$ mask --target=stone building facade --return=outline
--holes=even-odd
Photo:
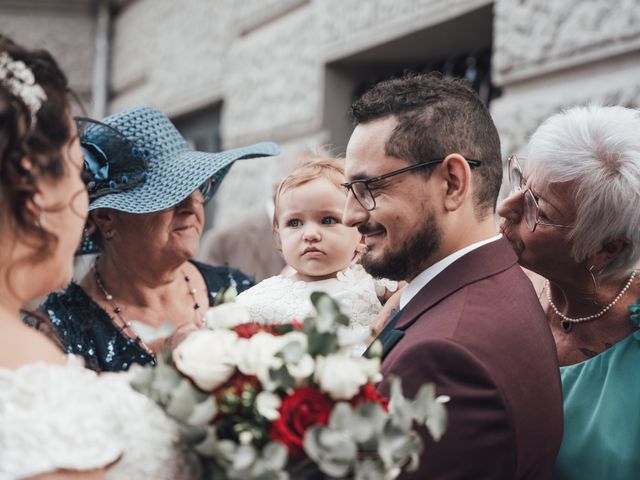
[[[502,136],[504,155],[521,150],[531,132],[544,118],[566,106],[594,102],[640,106],[640,0],[295,0],[113,0],[109,46],[109,112],[137,105],[152,105],[166,112],[199,149],[229,148],[268,139],[281,143],[284,152],[280,158],[237,162],[216,197],[215,226],[225,226],[263,202],[278,179],[290,168],[301,148],[332,144],[338,154],[343,152],[351,128],[346,118],[346,110],[357,89],[377,79],[407,69],[451,68],[455,62],[466,61],[465,72],[475,74],[477,59],[489,59],[484,93]],[[7,32],[26,43],[51,48],[68,71],[75,87],[89,95],[93,69],[96,3],[104,0],[0,0],[0,31]]]

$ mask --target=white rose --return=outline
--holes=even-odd
[[[280,416],[278,409],[282,402],[280,398],[272,392],[262,391],[256,396],[256,408],[259,413],[269,421],[276,421]]]
[[[240,339],[237,345],[237,362],[238,368],[244,375],[255,375],[260,381],[265,389],[270,389],[274,387],[271,381],[269,374],[269,369],[279,369],[283,364],[283,359],[275,356],[283,346],[283,337],[279,336],[275,336],[265,332],[260,331],[248,339]]]
[[[213,390],[228,380],[235,370],[234,355],[238,340],[237,334],[230,330],[200,330],[192,333],[173,351],[173,358],[177,369],[192,380],[200,389],[207,391]]]
[[[335,400],[348,400],[354,397],[359,391],[361,387],[369,382],[378,380],[379,376],[379,360],[353,356],[347,352],[339,352],[325,357],[319,357],[316,361],[316,368],[314,378],[319,385],[321,390],[327,393]]]
[[[224,303],[222,304],[208,309],[205,314],[206,328],[213,329],[221,328],[226,329],[232,328],[240,324],[251,322],[249,313],[247,309],[241,305],[236,303]]]
[[[293,362],[287,363],[287,368],[290,375],[292,376],[296,383],[298,385],[308,378],[313,374],[315,366],[315,362],[313,358],[309,354],[305,354],[298,362],[294,363]]]

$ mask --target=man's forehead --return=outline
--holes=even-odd
[[[347,147],[345,159],[345,174],[348,179],[354,179],[365,178],[382,167],[391,160],[386,157],[385,148],[388,139],[391,133],[397,124],[397,120],[393,117],[389,116],[384,118],[357,125],[352,134]]]

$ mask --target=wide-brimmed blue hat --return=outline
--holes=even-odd
[[[138,107],[109,116],[99,122],[92,122],[82,118],[79,127],[81,144],[85,158],[85,180],[89,193],[90,202],[89,211],[104,207],[135,214],[151,213],[174,207],[186,199],[198,188],[205,185],[205,200],[209,199],[219,187],[222,180],[236,160],[276,155],[280,153],[276,143],[264,142],[245,147],[214,153],[194,151],[165,114],[156,109],[148,107]],[[86,236],[78,254],[96,252],[96,245]]]
[[[89,210],[100,208],[109,208],[125,212],[139,214],[156,212],[175,206],[187,198],[191,193],[211,179],[212,181],[210,194],[214,194],[235,160],[276,155],[280,152],[278,146],[270,142],[264,142],[245,147],[214,153],[194,151],[172,123],[161,111],[147,107],[139,107],[106,117],[102,122],[122,134],[124,141],[130,142],[132,164],[137,157],[142,157],[145,168],[138,184],[127,188],[119,188],[135,180],[130,176],[114,170],[109,181],[114,186],[113,194],[103,189],[91,199]],[[81,135],[81,143],[101,147],[109,136],[105,134],[105,129],[97,125],[88,127]],[[105,152],[108,160],[110,152]]]

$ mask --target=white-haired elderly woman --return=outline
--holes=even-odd
[[[537,129],[530,140],[527,159],[511,158],[509,168],[512,192],[497,211],[503,219],[501,230],[517,251],[520,265],[546,278],[539,295],[557,345],[564,398],[564,435],[554,474],[557,479],[636,479],[640,470],[640,345],[639,314],[640,280],[637,269],[640,258],[640,112],[627,108],[590,106],[572,108],[548,119]]]
[[[164,113],[152,108],[139,107],[109,116],[101,122],[83,121],[80,140],[84,155],[85,179],[90,197],[89,216],[94,232],[85,237],[80,254],[99,250],[99,255],[88,274],[77,283],[71,283],[63,292],[51,293],[42,307],[56,329],[60,341],[67,352],[83,356],[88,367],[98,371],[125,371],[133,364],[154,363],[156,351],[163,341],[152,342],[145,334],[160,330],[155,336],[167,336],[178,327],[197,328],[204,322],[204,312],[212,304],[219,290],[233,286],[242,291],[254,285],[252,279],[237,270],[224,266],[211,266],[192,260],[198,251],[204,222],[204,206],[236,160],[277,154],[277,146],[269,142],[217,153],[194,152]]]

